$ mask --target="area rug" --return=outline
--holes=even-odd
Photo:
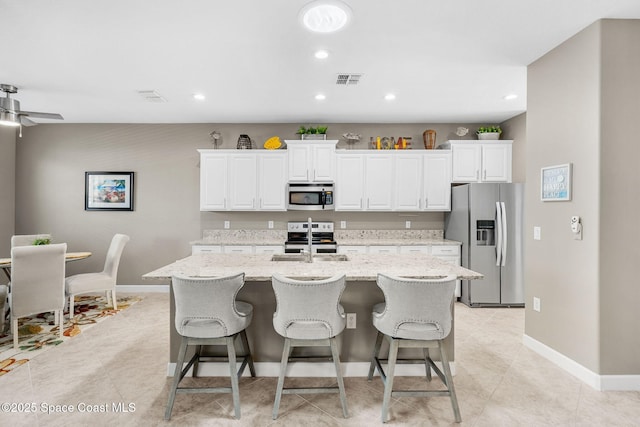
[[[46,313],[19,319],[18,333],[20,338],[18,350],[14,349],[10,326],[6,325],[10,320],[5,321],[5,331],[0,333],[0,376],[8,373],[49,349],[59,345],[79,334],[88,328],[112,316],[138,302],[142,298],[129,296],[117,298],[117,310],[114,310],[112,305],[108,305],[105,296],[76,296],[73,319],[69,319],[68,313],[65,312],[63,338],[60,339],[58,326],[54,325],[54,313]]]

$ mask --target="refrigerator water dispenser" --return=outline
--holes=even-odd
[[[495,233],[494,235],[495,227],[495,220],[476,220],[476,246],[495,246]]]

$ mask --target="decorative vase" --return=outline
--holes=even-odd
[[[500,136],[500,133],[496,132],[486,132],[484,133],[477,133],[478,140],[499,140]]]
[[[436,131],[434,130],[428,129],[430,130],[425,130],[423,134],[423,138],[425,149],[433,149],[435,148],[436,138]]]

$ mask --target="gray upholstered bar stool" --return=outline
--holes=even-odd
[[[336,336],[342,332],[346,325],[346,318],[343,307],[339,303],[343,291],[345,287],[345,276],[341,275],[322,280],[296,280],[273,274],[272,285],[275,293],[277,306],[273,318],[273,323],[275,331],[285,338],[280,370],[272,416],[275,421],[277,417],[282,394],[339,393],[344,417],[348,418],[348,412],[346,398],[337,345]],[[291,358],[293,347],[316,347],[318,346],[330,347],[336,373],[338,387],[292,388],[284,388],[284,384],[288,362],[299,358]]]
[[[232,393],[236,419],[241,417],[239,390],[239,379],[248,363],[251,375],[255,378],[255,370],[245,330],[252,321],[253,309],[251,304],[236,300],[237,293],[244,284],[244,272],[229,276],[210,278],[199,278],[174,275],[172,279],[172,285],[175,297],[175,328],[182,337],[172,385],[165,414],[165,420],[170,419],[176,393]],[[208,345],[225,345],[227,349],[231,383],[231,387],[179,387],[179,384],[191,366],[193,366],[193,378],[197,376],[198,364],[201,358],[208,357],[202,354],[202,347]],[[196,346],[195,354],[183,368],[185,356],[189,345]],[[241,341],[242,351],[241,355],[237,356],[234,342],[239,339]],[[243,361],[237,370],[238,358]]]
[[[443,341],[450,333],[452,326],[452,306],[455,289],[456,276],[449,276],[439,279],[425,280],[391,277],[379,273],[377,283],[384,293],[385,302],[374,305],[372,314],[373,324],[378,331],[368,376],[368,380],[372,379],[376,367],[384,383],[384,391],[381,417],[383,422],[387,422],[389,417],[388,413],[391,397],[415,397],[450,396],[456,422],[462,422],[449,363],[444,346]],[[415,363],[417,360],[398,359],[398,348],[423,348],[424,359],[418,359],[425,364],[427,381],[431,381],[431,368],[435,371],[447,388],[443,390],[393,390],[395,368],[397,363]],[[389,342],[389,353],[387,361],[387,372],[383,371],[382,364],[385,360],[379,358],[383,338]],[[442,372],[434,363],[429,352],[429,348],[438,348],[441,358]]]

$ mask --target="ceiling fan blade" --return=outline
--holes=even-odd
[[[27,111],[19,111],[20,115],[38,118],[52,119],[56,119],[63,120],[63,118],[61,114],[55,113],[33,112]]]
[[[24,126],[34,126],[38,124],[28,119],[27,117],[23,116],[19,116],[20,118],[20,124]]]

